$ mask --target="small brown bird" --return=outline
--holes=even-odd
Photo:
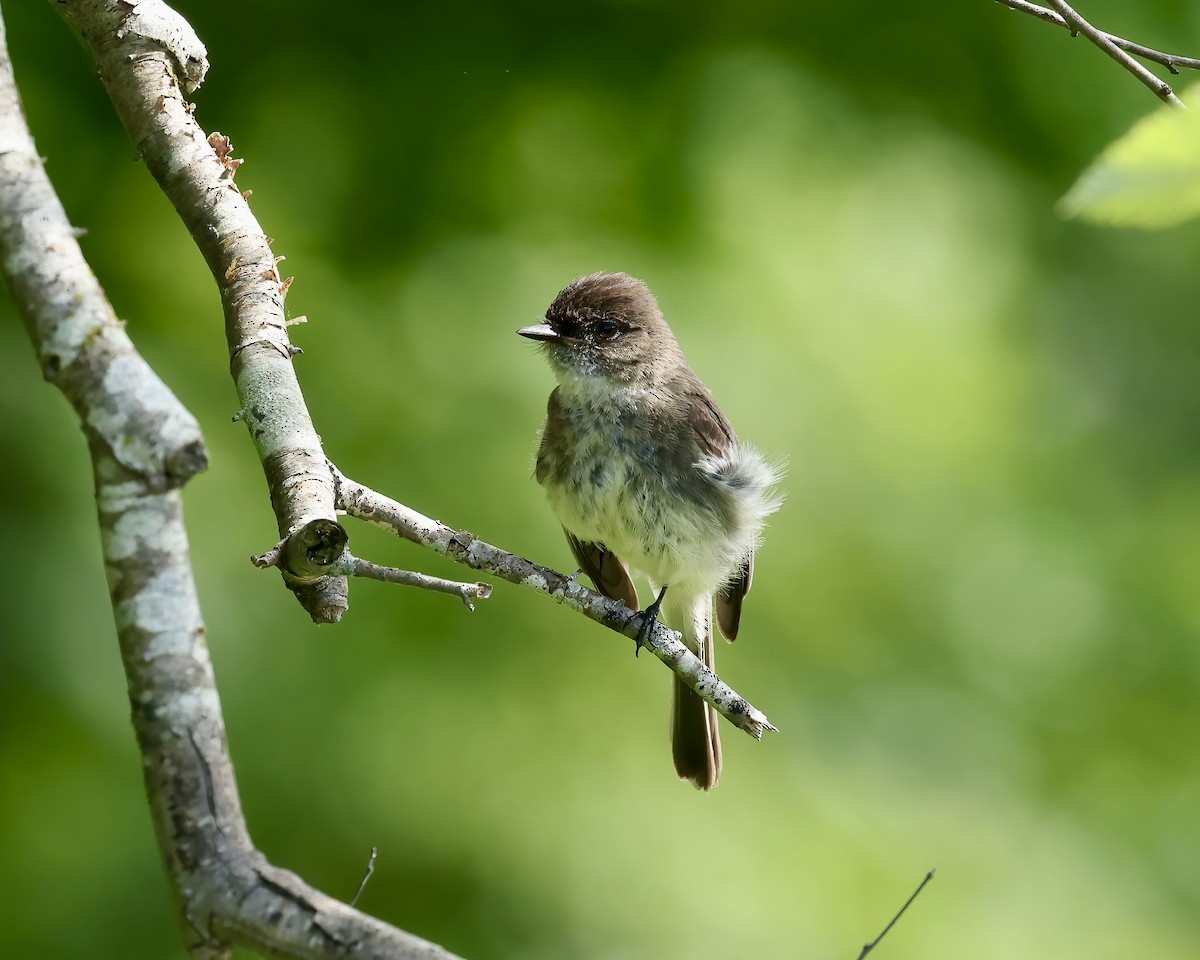
[[[751,586],[755,550],[767,516],[781,504],[772,491],[779,474],[756,451],[741,443],[707,387],[690,368],[652,293],[642,281],[622,273],[596,273],[577,280],[559,293],[545,314],[545,321],[517,332],[542,344],[558,384],[550,395],[535,473],[564,529],[574,557],[602,594],[640,609],[629,567],[642,572],[661,593],[649,610],[680,631],[686,644],[713,668],[712,601],[721,633],[730,641],[736,639],[743,601]],[[676,677],[671,728],[673,758],[678,775],[706,791],[717,784],[723,766],[716,712]]]

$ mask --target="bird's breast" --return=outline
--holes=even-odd
[[[548,418],[538,459],[537,478],[546,490],[550,505],[563,526],[580,539],[604,544],[613,553],[660,584],[693,581],[714,588],[740,563],[723,490],[696,464],[697,452],[687,448],[685,439],[666,433],[638,410],[559,405]]]

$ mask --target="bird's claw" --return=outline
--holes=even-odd
[[[667,588],[665,584],[660,591],[655,601],[643,611],[641,615],[642,619],[635,640],[635,658],[640,654],[640,650],[646,643],[657,619]]]

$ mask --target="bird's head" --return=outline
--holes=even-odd
[[[651,385],[684,362],[679,347],[653,295],[643,281],[622,273],[596,273],[578,279],[560,292],[546,312],[544,322],[517,330],[520,335],[540,342],[560,383],[568,384],[582,379],[608,381],[615,385]]]

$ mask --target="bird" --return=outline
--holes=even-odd
[[[576,279],[557,294],[540,323],[520,328],[516,333],[539,343],[555,377],[536,457],[535,475],[564,531],[575,561],[603,595],[623,602],[632,612],[640,609],[632,574],[639,571],[659,593],[644,624],[658,615],[711,670],[715,663],[713,619],[727,642],[737,638],[743,604],[752,584],[755,555],[767,517],[783,502],[776,490],[782,472],[740,439],[708,388],[692,370],[647,283],[628,274],[599,272]],[[723,759],[716,711],[675,676],[670,729],[673,761],[678,777],[708,791],[720,781]]]

